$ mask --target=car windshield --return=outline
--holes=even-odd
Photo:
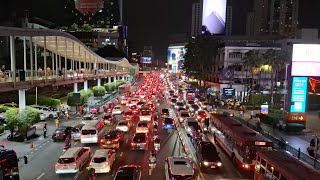
[[[171,118],[165,118],[164,122],[166,123],[164,124],[173,124],[173,119]]]
[[[141,111],[141,115],[150,115],[150,111],[146,110],[142,110],[144,111]]]
[[[199,111],[198,114],[202,116],[207,114],[203,111]]]
[[[145,142],[145,138],[146,140],[145,135],[136,135],[135,137],[134,135],[133,141],[136,142]]]
[[[194,101],[188,101],[188,104],[194,104]]]
[[[162,109],[162,113],[169,113],[169,110],[167,109]]]
[[[189,113],[185,112],[182,112],[181,115],[181,117],[189,117]]]
[[[120,109],[120,107],[114,107],[114,109]]]
[[[106,140],[110,139],[114,139],[118,136],[117,135],[116,133],[109,133],[105,135],[105,139],[108,139]]]
[[[91,116],[85,116],[84,115],[83,120],[92,120]]]
[[[59,158],[58,163],[63,164],[67,164],[75,162],[74,158]]]
[[[205,143],[207,144],[202,144],[202,153],[201,151],[204,160],[212,162],[212,161],[216,161],[218,156],[216,149],[214,145],[210,143]]]
[[[174,103],[178,101],[176,99],[172,99],[172,100],[170,101]]]
[[[131,112],[125,112],[125,115],[132,115],[134,114],[130,111]]]
[[[194,180],[195,179],[193,175],[172,175],[172,180]]]
[[[82,135],[92,135],[96,134],[96,130],[82,130]]]
[[[134,173],[133,171],[135,170],[123,170],[121,168],[118,172],[116,177],[115,180],[132,180],[136,179],[134,177]]]
[[[177,102],[177,104],[176,102],[177,106],[181,106],[185,105],[181,102]]]
[[[188,126],[192,126],[193,127],[198,126],[198,122],[190,122],[189,120],[188,125]]]
[[[145,123],[140,123],[136,126],[141,127],[147,127],[147,124]]]
[[[92,162],[97,163],[102,163],[106,161],[106,157],[96,157],[94,158],[93,158]]]
[[[192,105],[191,107],[196,110],[200,108],[196,105]]]
[[[122,126],[126,126],[127,124],[127,122],[119,122],[118,126],[119,125]]]

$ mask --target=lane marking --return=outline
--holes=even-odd
[[[120,157],[123,156],[123,152],[121,152],[120,155]]]
[[[37,179],[40,179],[43,175],[44,177],[45,173],[43,173],[39,176],[38,177]]]
[[[76,145],[77,145],[79,141],[77,141],[73,144]]]
[[[129,139],[127,139],[125,143],[128,143]]]

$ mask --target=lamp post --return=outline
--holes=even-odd
[[[288,80],[288,66],[291,64],[286,64],[285,79],[285,83],[284,84],[285,88],[284,97],[283,109],[285,112],[286,108],[287,94]]]

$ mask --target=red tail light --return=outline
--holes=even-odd
[[[146,143],[141,143],[144,145],[146,145]]]
[[[70,165],[75,166],[76,166],[76,163],[73,163]]]
[[[53,133],[52,136],[55,137],[57,135]]]
[[[100,141],[100,143],[104,143],[105,142],[102,138]]]
[[[131,143],[131,146],[134,146],[135,144],[136,143]]]
[[[120,140],[118,139],[114,139],[113,142],[118,142]]]
[[[89,166],[92,166],[92,162],[91,163],[90,161]]]
[[[62,136],[65,136],[67,134],[63,133]]]

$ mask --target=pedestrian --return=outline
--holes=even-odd
[[[252,109],[250,112],[250,119],[253,119],[253,116],[254,114]]]
[[[282,131],[283,123],[283,121],[281,119],[279,122],[279,131]]]
[[[60,121],[58,117],[55,121],[56,127],[57,129],[59,127],[60,123]]]
[[[243,110],[240,110],[240,117],[243,117]]]
[[[61,111],[63,115],[67,115],[65,113],[65,109],[63,105],[61,109],[60,111]]]
[[[45,139],[46,137],[47,129],[47,125],[46,122],[43,128],[43,135]]]

